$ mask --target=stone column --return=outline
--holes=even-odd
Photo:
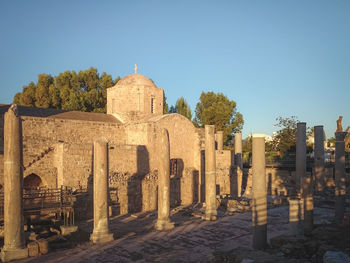
[[[235,163],[237,170],[237,191],[238,197],[241,197],[242,189],[243,168],[242,153],[242,134],[240,133],[236,133],[235,136]]]
[[[311,234],[311,233],[313,229],[313,211],[314,207],[313,198],[313,185],[311,175],[302,178],[302,197],[304,205],[304,233],[307,234]]]
[[[157,221],[155,225],[156,230],[168,230],[174,228],[174,223],[170,221],[170,154],[169,137],[167,129],[161,129],[160,132],[159,146],[160,166],[158,173],[158,217]]]
[[[21,126],[16,105],[12,105],[9,110],[5,113],[4,120],[4,245],[1,251],[1,258],[2,262],[6,262],[14,260],[28,257],[28,250],[25,245],[23,223],[23,204],[22,200],[23,192],[23,179],[21,153]]]
[[[102,137],[94,141],[94,152],[93,175],[93,192],[94,214],[94,227],[93,232],[90,237],[90,240],[94,243],[101,243],[108,242],[113,240],[113,235],[114,234],[110,233],[109,226],[108,201],[108,143],[107,139]]]
[[[323,191],[325,183],[325,179],[324,160],[324,135],[323,126],[315,126],[314,129],[314,148],[315,176],[315,186],[317,191],[319,192]]]
[[[223,150],[223,131],[217,131],[216,136],[217,146],[217,150]]]
[[[345,196],[346,192],[345,177],[345,144],[344,140],[347,133],[345,132],[336,132],[335,135],[336,139],[335,160],[335,223],[340,224],[343,222],[345,209]]]
[[[212,221],[216,220],[217,214],[216,186],[216,171],[215,148],[215,142],[214,135],[215,125],[205,125],[205,201],[206,205],[205,216],[205,220],[212,220]]]
[[[253,134],[252,149],[252,168],[253,172],[252,179],[252,212],[253,234],[253,249],[264,249],[267,244],[267,191],[266,187],[265,154],[265,142],[264,135],[258,134]]]
[[[289,222],[291,233],[291,235],[295,236],[299,236],[304,234],[304,207],[303,200],[295,199],[290,199],[289,202]]]
[[[296,153],[296,169],[295,176],[296,190],[297,194],[301,194],[301,185],[302,177],[303,179],[306,175],[306,123],[304,122],[299,122],[301,123],[297,123],[297,132]]]

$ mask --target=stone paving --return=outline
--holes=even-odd
[[[193,217],[186,215],[186,210],[172,210],[172,219],[176,224],[175,228],[169,231],[156,232],[153,227],[156,220],[156,213],[141,213],[137,215],[118,216],[111,219],[111,231],[116,235],[116,240],[102,245],[94,245],[87,243],[78,246],[72,249],[67,249],[59,251],[55,251],[43,256],[19,261],[22,262],[75,262],[188,262],[203,262],[214,250],[227,251],[233,248],[241,247],[250,248],[252,244],[251,212],[247,212],[242,214],[227,216],[219,213],[219,217],[217,221],[212,222]],[[268,239],[289,232],[288,219],[288,207],[277,207],[268,210]],[[315,223],[323,223],[331,220],[333,215],[332,209],[326,208],[315,208]],[[87,222],[79,227],[87,231],[92,231],[92,222]]]

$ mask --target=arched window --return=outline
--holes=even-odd
[[[42,182],[41,178],[37,175],[33,173],[24,178],[23,184],[23,188],[26,189],[36,189],[42,186]]]

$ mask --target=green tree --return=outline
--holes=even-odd
[[[181,97],[176,101],[176,105],[177,113],[178,113],[184,116],[190,120],[192,119],[192,115],[190,107],[186,101],[183,97]]]
[[[177,113],[176,104],[175,106],[171,105],[169,111],[169,113]]]
[[[61,108],[61,101],[59,89],[53,84],[52,83],[49,87],[49,91],[50,105],[51,108],[57,108],[57,109]]]
[[[35,96],[36,94],[36,84],[35,86],[34,82],[30,82],[28,86],[24,86],[23,89],[21,96],[20,94],[19,103],[17,104],[25,106],[30,106],[34,107],[36,98]],[[16,93],[17,99],[18,97]]]
[[[163,102],[164,100],[163,109],[163,114],[168,114],[169,112],[169,107],[167,103],[167,96],[166,98],[165,94],[163,94]]]
[[[287,153],[295,153],[296,149],[297,123],[300,121],[298,121],[296,116],[293,116],[285,118],[280,117],[276,118],[277,123],[274,126],[281,128],[276,133],[273,138],[272,143],[273,148],[277,151],[280,151],[282,156],[286,154]]]
[[[17,92],[14,97],[13,102],[14,104],[18,104],[19,105],[20,104],[21,94],[20,92]]]
[[[53,78],[51,75],[45,74],[40,74],[38,75],[38,79],[35,95],[35,106],[41,108],[49,108],[51,103],[50,104],[49,88],[51,84],[53,84],[54,79]]]
[[[99,74],[96,68],[91,67],[91,68],[77,73],[74,71],[66,71],[54,77],[47,74],[39,74],[37,83],[32,82],[23,87],[22,93],[18,93],[15,95],[14,102],[20,105],[47,108],[49,107],[67,110],[72,110],[102,112],[106,113],[107,93],[107,88],[114,86],[114,84],[120,80],[120,76],[113,81],[112,77],[105,73]]]
[[[207,92],[208,93],[202,92],[200,99],[196,106],[195,113],[194,124],[199,127],[204,127],[204,125],[215,125],[217,130],[222,130],[224,133],[224,140],[226,144],[232,139],[233,133],[239,132],[242,130],[244,122],[242,114],[238,113],[236,107],[236,102],[228,99],[225,95],[221,93]]]
[[[176,113],[180,114],[184,116],[190,120],[192,119],[192,113],[190,107],[186,101],[183,97],[180,97],[176,102],[175,106],[171,106],[169,112],[170,113]]]

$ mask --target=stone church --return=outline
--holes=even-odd
[[[107,114],[37,108],[18,106],[22,129],[22,136],[24,188],[36,188],[40,187],[55,188],[66,186],[75,189],[90,189],[92,184],[93,164],[93,141],[100,137],[105,137],[109,142],[108,158],[109,162],[109,184],[111,193],[115,193],[115,199],[120,205],[120,213],[153,210],[157,207],[157,170],[160,162],[157,150],[159,129],[165,127],[168,131],[170,140],[171,192],[171,199],[172,205],[189,204],[203,201],[204,195],[204,129],[195,127],[190,120],[179,114],[163,114],[164,94],[163,89],[156,87],[150,79],[138,73],[134,73],[123,78],[114,86],[107,90]],[[217,174],[217,190],[219,194],[232,193],[233,185],[233,155],[231,151],[216,150]],[[10,106],[1,104],[0,109],[0,184],[3,185],[3,140],[4,114]]]

